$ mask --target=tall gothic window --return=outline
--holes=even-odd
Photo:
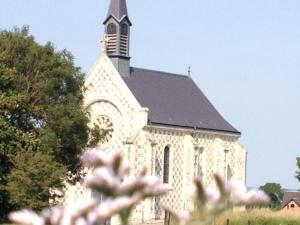
[[[117,31],[116,26],[114,23],[110,23],[109,25],[108,23],[107,30],[107,34],[116,34]]]
[[[121,35],[126,35],[127,37],[128,33],[128,25],[126,24],[122,24],[121,27]]]
[[[170,161],[170,150],[169,146],[166,146],[164,150],[164,157],[163,172],[163,183],[169,183],[169,177]]]
[[[227,165],[227,169],[226,173],[227,171],[227,177],[226,175],[227,180],[231,180],[233,176],[233,172],[230,165]]]

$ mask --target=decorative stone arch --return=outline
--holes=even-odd
[[[85,108],[90,110],[91,116],[90,126],[97,125],[104,131],[104,139],[97,144],[97,149],[104,150],[108,149],[117,142],[121,134],[120,128],[123,123],[123,114],[118,106],[110,101],[103,98],[98,98],[85,105]]]
[[[85,109],[86,109],[90,108],[93,104],[103,102],[105,102],[112,105],[118,110],[122,117],[124,117],[124,115],[126,115],[124,110],[122,110],[122,105],[115,100],[112,101],[105,97],[98,97],[94,99],[95,100],[90,101],[85,105]]]

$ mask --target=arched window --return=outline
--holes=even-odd
[[[227,165],[227,180],[231,180],[233,176],[233,172],[230,166],[231,165]]]
[[[202,179],[204,175],[202,165],[201,167],[201,163],[198,164],[197,173],[197,177],[201,179]]]
[[[195,170],[196,174],[195,174],[198,178],[202,179],[204,175],[202,164],[202,154],[204,150],[204,148],[202,147],[199,148],[195,148],[196,151],[195,154],[197,161],[197,163],[195,159],[195,161],[197,166],[196,172]]]
[[[126,35],[127,37],[128,33],[128,25],[126,24],[122,24],[121,27],[121,35]]]
[[[110,23],[109,25],[108,23],[107,30],[107,34],[116,34],[117,30],[116,32],[116,25],[114,23]]]
[[[169,146],[166,146],[164,150],[164,156],[163,161],[164,159],[163,163],[164,161],[163,168],[163,183],[169,183],[169,175],[170,163],[169,165],[170,159],[170,150]]]

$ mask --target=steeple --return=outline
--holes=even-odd
[[[111,0],[111,1],[107,17],[103,23],[105,28],[105,33],[107,40],[106,51],[108,56],[116,68],[122,76],[129,76],[130,68],[129,42],[130,38],[130,32],[131,22],[129,18],[127,9],[126,0]]]
[[[107,19],[109,19],[110,16],[112,16],[119,21],[125,17],[129,18],[127,9],[126,0],[111,0],[111,1],[108,13],[107,18],[104,22],[105,23]]]

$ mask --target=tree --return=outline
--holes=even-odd
[[[10,201],[14,204],[33,209],[40,209],[45,208],[49,206],[49,187],[60,187],[63,181],[63,175],[67,172],[65,167],[59,163],[55,162],[52,156],[46,153],[29,151],[22,153],[17,153],[16,157],[14,157],[15,163],[15,167],[11,171],[9,177],[9,181],[7,185],[7,190],[12,194],[10,197]],[[56,195],[60,194],[60,192],[56,192]]]
[[[50,188],[62,188],[61,180],[66,178],[66,172],[69,171],[73,174],[78,174],[80,170],[80,163],[79,156],[89,140],[88,117],[83,108],[83,87],[84,77],[79,68],[74,66],[72,54],[65,50],[59,52],[55,50],[52,44],[39,45],[30,34],[27,26],[20,29],[16,28],[12,31],[0,31],[0,165],[0,219],[12,207],[30,207],[38,210],[48,205],[51,195]]]
[[[261,185],[259,189],[265,192],[270,197],[271,201],[271,206],[275,208],[279,208],[281,205],[281,204],[283,197],[284,192],[280,184],[276,183],[266,183],[266,184],[262,186]]]
[[[296,164],[298,168],[297,172],[296,170],[296,174],[295,178],[298,179],[299,183],[300,181],[300,159],[298,156],[296,159]]]

